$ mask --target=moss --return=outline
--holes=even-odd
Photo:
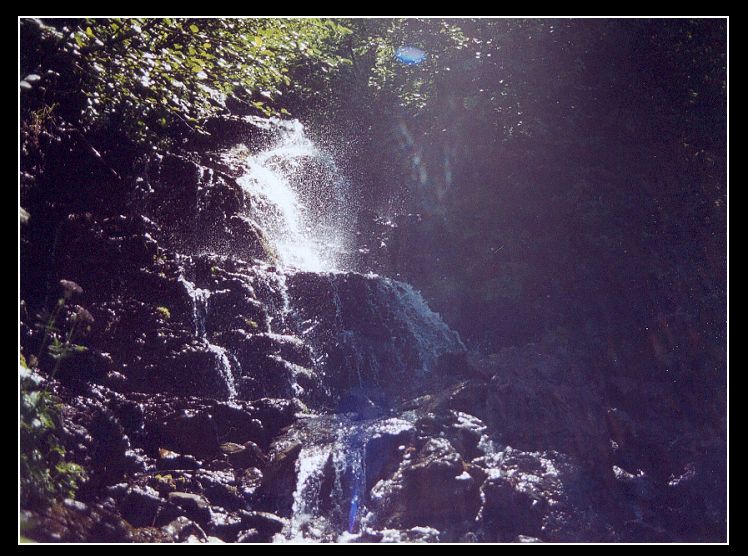
[[[163,306],[159,306],[155,308],[157,309],[156,310],[163,319],[168,320],[172,317],[170,311],[167,307]]]

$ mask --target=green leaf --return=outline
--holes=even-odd
[[[189,27],[189,28],[193,33],[197,33],[199,32],[199,28],[194,24],[191,24]]]

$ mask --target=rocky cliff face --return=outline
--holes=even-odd
[[[84,290],[66,305],[57,322],[68,322],[81,306],[91,315],[90,329],[80,341],[88,348],[63,359],[53,379],[36,370],[24,371],[63,400],[61,436],[70,458],[88,471],[76,499],[44,508],[22,508],[33,538],[48,541],[258,542],[277,541],[451,541],[470,542],[719,540],[723,534],[723,443],[706,433],[681,437],[676,448],[666,443],[672,432],[630,419],[623,409],[609,407],[605,383],[563,346],[548,342],[510,349],[490,357],[468,354],[458,337],[409,285],[379,276],[317,267],[328,259],[308,255],[340,251],[329,234],[333,220],[320,221],[320,205],[306,211],[298,199],[273,199],[263,178],[295,194],[304,189],[304,172],[330,173],[329,165],[295,135],[289,144],[288,123],[249,120],[234,124],[255,146],[255,154],[174,154],[148,158],[133,181],[126,211],[116,215],[99,210],[70,212],[57,224],[45,285],[71,279]],[[45,339],[30,316],[20,322],[24,353],[43,353]],[[26,303],[35,310],[46,302],[31,274],[21,274]],[[311,251],[299,254],[299,242],[308,240],[312,234]],[[41,357],[39,368],[52,369],[56,363]],[[32,246],[39,236],[27,231]]]

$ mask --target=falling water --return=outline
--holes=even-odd
[[[301,122],[270,119],[259,123],[277,136],[275,142],[264,151],[240,158],[245,173],[237,180],[252,200],[247,216],[265,235],[278,255],[278,264],[256,264],[258,291],[281,293],[272,303],[274,311],[269,323],[271,337],[281,340],[294,336],[311,348],[315,364],[312,370],[289,362],[277,355],[270,357],[287,369],[293,396],[301,397],[306,393],[297,380],[304,373],[313,373],[330,401],[354,386],[383,383],[398,375],[404,384],[429,372],[440,354],[465,349],[458,336],[429,308],[419,293],[406,284],[372,274],[366,275],[345,272],[345,260],[353,250],[355,205],[351,200],[350,188],[331,157],[306,136]],[[296,480],[290,521],[274,541],[342,540],[366,530],[369,498],[367,490],[367,441],[381,433],[395,434],[413,425],[395,419],[353,420],[350,415],[309,415],[299,420],[299,426],[287,433],[303,444],[296,461]],[[331,374],[330,354],[347,369]],[[347,384],[326,377],[350,376],[352,372],[357,383]],[[330,289],[321,303],[315,295]],[[193,291],[198,308],[202,293]],[[304,376],[304,384],[313,383],[310,376]],[[385,335],[382,326],[391,327]]]
[[[242,187],[251,194],[254,201],[251,216],[270,239],[278,253],[283,266],[310,271],[327,271],[338,269],[340,257],[348,248],[350,238],[348,222],[350,203],[347,184],[330,156],[322,151],[305,135],[303,126],[298,120],[271,120],[280,137],[272,147],[246,159],[247,172],[238,180]]]
[[[353,422],[342,416],[320,416],[307,419],[303,435],[307,443],[300,453],[296,465],[297,476],[291,519],[282,534],[276,537],[276,541],[336,540],[340,534],[357,532],[366,509],[364,504],[366,476],[364,449],[366,438],[373,433],[367,429],[375,429],[375,422]]]
[[[226,387],[229,399],[235,399],[237,394],[231,360],[233,359],[236,365],[239,365],[235,357],[231,356],[225,348],[214,344],[209,341],[206,328],[207,307],[209,298],[211,293],[210,290],[199,288],[183,276],[179,276],[179,281],[184,287],[188,295],[192,299],[193,313],[193,322],[195,329],[195,335],[204,343],[207,350],[214,354],[217,364],[217,368]]]

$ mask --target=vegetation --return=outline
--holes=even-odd
[[[207,132],[209,119],[225,113],[298,116],[344,158],[359,206],[398,223],[378,271],[413,282],[472,347],[492,352],[562,330],[611,373],[649,376],[658,373],[689,397],[693,384],[717,384],[708,395],[723,400],[726,326],[726,29],[725,20],[381,19],[59,19],[21,20],[21,97],[22,205],[30,211],[29,244],[40,252],[21,251],[28,258],[23,295],[46,300],[47,290],[32,291],[51,256],[46,251],[57,226],[71,212],[85,213],[100,204],[119,215],[130,198],[127,180],[110,180],[112,174],[134,178],[137,158],[155,148],[174,149]],[[72,337],[51,329],[45,348],[59,360],[76,348]],[[427,54],[422,64],[403,65],[394,55],[400,46],[415,46]],[[89,157],[65,166],[70,151]],[[663,346],[653,364],[651,345]],[[106,180],[95,171],[105,159]],[[53,170],[42,180],[48,159]],[[155,309],[168,320],[168,307]]]
[[[163,306],[159,306],[155,308],[157,309],[156,310],[163,319],[168,320],[171,318],[171,313],[169,309],[167,307]]]
[[[56,105],[56,97],[69,95],[73,83],[82,95],[79,112],[68,115],[67,122],[85,132],[100,126],[120,126],[138,140],[143,141],[162,136],[167,129],[185,127],[198,133],[207,119],[225,110],[228,97],[267,115],[288,113],[271,105],[286,90],[295,86],[291,76],[297,67],[310,63],[325,72],[345,61],[328,47],[349,31],[332,20],[308,19],[236,19],[120,18],[90,19],[23,20],[22,25],[38,36],[37,43],[43,52],[23,52],[26,57],[38,56],[38,67],[21,84],[26,89],[44,88],[45,111]]]
[[[60,498],[73,497],[77,488],[86,475],[82,467],[66,459],[66,451],[60,440],[57,432],[61,426],[61,403],[49,390],[50,383],[56,376],[62,361],[75,353],[85,352],[87,348],[72,341],[88,330],[93,319],[86,309],[78,306],[67,312],[69,299],[83,292],[79,285],[67,280],[61,280],[62,295],[46,319],[41,317],[37,327],[42,335],[38,354],[30,358],[32,368],[46,360],[43,356],[44,351],[53,363],[44,379],[37,369],[31,369],[22,353],[19,359],[20,387],[20,447],[21,501],[23,507],[42,506]],[[67,324],[63,327],[59,326],[61,321]]]
[[[74,497],[77,489],[86,476],[82,467],[66,459],[66,451],[61,442],[57,433],[61,425],[61,406],[58,400],[41,385],[39,377],[21,361],[20,368],[20,440],[21,444],[20,463],[20,490],[22,507],[37,507],[46,505],[56,499]]]

